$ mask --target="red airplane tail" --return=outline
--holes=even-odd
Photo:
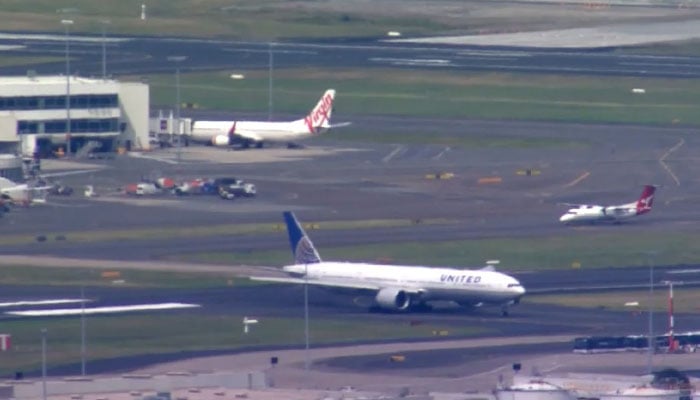
[[[333,89],[327,89],[316,105],[308,115],[303,120],[307,127],[310,133],[316,133],[323,129],[330,127],[330,120],[333,109],[333,104],[336,91]]]
[[[644,214],[651,211],[652,206],[656,189],[656,186],[650,185],[645,185],[642,193],[636,204],[637,215]]]

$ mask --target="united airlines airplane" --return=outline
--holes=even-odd
[[[283,267],[283,271],[290,277],[250,277],[258,281],[314,285],[335,289],[358,290],[373,293],[376,307],[390,311],[404,311],[426,308],[431,301],[452,301],[462,306],[471,308],[483,305],[496,305],[501,307],[503,316],[507,316],[511,305],[518,304],[525,291],[524,287],[515,278],[488,268],[477,270],[372,264],[364,263],[322,261],[320,256],[293,213],[284,211],[284,215],[295,264]]]

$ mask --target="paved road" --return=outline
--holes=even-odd
[[[486,237],[516,237],[589,236],[604,232],[677,231],[693,232],[700,217],[700,210],[695,205],[700,197],[700,189],[693,184],[700,165],[692,150],[700,143],[693,129],[682,127],[607,126],[487,121],[431,120],[384,117],[360,118],[356,123],[383,129],[446,129],[476,138],[495,133],[505,138],[561,139],[577,145],[542,147],[507,147],[463,149],[432,145],[372,145],[325,138],[319,151],[294,161],[231,163],[227,161],[282,150],[243,153],[214,149],[183,149],[183,157],[202,150],[212,162],[188,162],[177,165],[147,159],[127,157],[101,163],[106,167],[96,172],[63,178],[65,183],[78,187],[90,183],[104,196],[99,199],[53,198],[48,206],[14,210],[3,217],[0,234],[48,235],[49,240],[41,243],[23,242],[0,249],[4,254],[34,252],[72,257],[150,259],[176,253],[287,248],[285,234],[234,236],[216,234],[175,238],[147,234],[146,230],[243,223],[280,223],[281,210],[296,210],[302,220],[312,222],[342,220],[397,219],[407,221],[441,219],[445,223],[365,230],[341,230],[313,237],[320,248],[357,243],[432,241]],[[235,174],[257,184],[260,196],[227,203],[214,197],[180,198],[166,196],[143,199],[128,198],[116,193],[117,188],[146,176],[170,176],[178,179]],[[653,212],[634,222],[618,226],[566,228],[556,221],[565,208],[557,204],[589,202],[612,204],[634,200],[645,183],[661,184]],[[71,242],[71,232],[137,230],[133,241]],[[425,175],[443,171],[454,172],[456,178],[440,181],[425,179]],[[500,176],[504,179],[500,185],[477,185],[479,177]],[[528,167],[542,172],[539,176],[523,177],[515,173]],[[173,157],[171,152],[152,157]],[[68,240],[52,240],[57,234]]]
[[[297,43],[276,43],[273,48],[275,68],[315,67],[381,67],[443,70],[520,72],[658,77],[697,77],[700,73],[700,56],[660,56],[628,53],[624,54],[610,50],[584,50],[508,48],[488,46],[405,44],[366,40],[361,42],[340,41]],[[246,69],[268,69],[270,45],[265,43],[168,38],[135,37],[131,38],[111,38],[107,46],[108,70],[110,74],[122,75],[164,72],[172,72],[175,66],[166,59],[172,56],[187,56],[181,64],[183,71]],[[64,35],[1,35],[0,45],[22,46],[18,49],[6,50],[5,54],[23,56],[49,55],[65,57]],[[83,76],[100,75],[102,70],[102,38],[73,35],[71,39],[72,69]],[[31,67],[41,74],[55,74],[64,72],[65,64],[60,61]],[[0,67],[0,74],[25,74],[27,69],[23,66]]]

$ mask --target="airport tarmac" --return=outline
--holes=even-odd
[[[302,221],[316,222],[344,220],[401,219],[412,221],[443,219],[445,223],[379,229],[377,234],[350,230],[315,238],[319,247],[386,240],[392,241],[462,239],[466,238],[571,235],[585,236],[607,231],[638,230],[694,230],[700,211],[696,206],[700,191],[694,184],[700,166],[692,151],[698,140],[691,128],[673,127],[604,126],[480,121],[433,121],[384,117],[382,127],[407,125],[415,129],[446,129],[477,137],[496,131],[503,139],[564,140],[563,145],[483,147],[463,149],[432,145],[365,144],[326,138],[304,150],[272,149],[241,151],[211,148],[182,148],[183,163],[175,164],[158,160],[172,160],[174,149],[144,155],[89,162],[104,167],[85,174],[66,176],[61,182],[79,189],[88,184],[94,186],[100,197],[86,200],[77,194],[68,198],[52,197],[47,205],[14,210],[2,217],[0,235],[62,235],[66,240],[35,243],[31,241],[3,246],[3,254],[30,252],[90,258],[112,258],[123,251],[110,253],[106,242],[89,245],[71,242],[71,232],[124,230],[247,223],[280,223],[282,210],[295,210]],[[128,183],[164,176],[180,180],[210,176],[237,176],[258,185],[258,197],[227,202],[214,196],[180,197],[163,195],[137,199],[119,192]],[[566,228],[557,221],[567,208],[559,203],[592,203],[613,204],[635,200],[642,185],[650,183],[660,185],[652,213],[622,226]],[[219,234],[182,239],[177,248],[187,252],[260,248],[280,248],[285,242],[284,235],[272,234],[262,241],[258,237],[233,241]],[[170,241],[137,234],[131,257],[151,260],[178,251]],[[425,178],[443,172],[454,173],[454,178],[441,180]],[[479,184],[479,178],[501,177],[500,184]],[[256,158],[260,153],[260,162],[230,163],[218,161]],[[274,158],[290,151],[296,161]],[[517,174],[528,169],[538,173],[530,177]],[[358,122],[372,124],[381,121],[370,119]],[[200,162],[203,154],[207,154],[210,162]]]
[[[412,129],[428,132],[432,129],[450,129],[476,138],[491,134],[506,139],[564,140],[553,145],[456,148],[434,145],[367,144],[332,136],[308,144],[308,150],[269,149],[240,151],[212,148],[181,148],[182,163],[173,163],[177,149],[109,160],[86,160],[90,173],[66,176],[61,182],[78,188],[91,183],[102,196],[94,200],[78,196],[50,199],[46,205],[10,211],[0,221],[0,232],[5,239],[25,235],[25,242],[3,245],[2,254],[43,255],[82,259],[94,265],[101,259],[133,261],[134,268],[148,268],[165,263],[168,256],[190,252],[289,248],[284,232],[245,236],[216,234],[182,238],[150,237],[143,230],[244,223],[280,223],[280,212],[291,208],[305,221],[376,219],[445,219],[450,223],[354,230],[335,230],[312,236],[319,247],[394,241],[422,241],[485,237],[550,237],[564,235],[586,237],[610,230],[636,232],[641,229],[665,232],[697,229],[698,212],[695,206],[700,191],[694,184],[699,166],[691,150],[698,145],[692,128],[681,127],[606,126],[496,121],[443,121],[382,117],[359,119],[357,123],[392,129]],[[573,335],[606,333],[633,334],[645,332],[647,320],[637,314],[577,309],[575,321],[569,308],[527,303],[527,297],[506,320],[491,308],[470,313],[448,308],[425,314],[370,314],[352,298],[312,289],[309,301],[314,318],[351,318],[366,321],[389,320],[408,328],[415,319],[445,326],[480,325],[496,336]],[[303,319],[303,295],[299,287],[260,286],[196,290],[135,290],[123,288],[85,288],[96,306],[130,305],[146,302],[176,302],[201,305],[197,310],[167,311],[186,316],[191,312],[271,318],[290,315]],[[143,177],[161,176],[183,179],[201,176],[236,176],[257,184],[259,197],[228,202],[212,197],[189,197],[159,196],[135,199],[119,193],[118,189]],[[558,216],[564,210],[557,202],[617,202],[635,199],[643,183],[661,184],[653,212],[631,224],[570,229],[557,223]],[[642,286],[648,276],[645,266],[628,270],[585,270],[575,274],[565,270],[518,276],[532,290],[565,287],[575,290],[611,281]],[[125,370],[178,357],[192,357],[197,353],[113,360],[93,366],[95,371]],[[70,240],[72,232],[116,231],[134,232],[133,240],[108,239],[84,242]],[[0,291],[8,301],[35,292],[76,298],[76,289],[8,288]],[[507,367],[512,361],[506,350],[494,350],[494,359],[486,358],[469,376]],[[424,390],[439,387],[410,375],[399,375],[381,382],[400,384],[408,379]],[[304,372],[296,366],[288,371],[279,367],[279,384],[298,381]],[[696,330],[700,320],[694,315],[677,316],[677,330]],[[551,346],[544,345],[522,350],[523,354],[551,355]],[[339,376],[347,382],[362,382],[349,364]],[[454,366],[443,371],[446,376],[453,376],[454,387],[465,387]],[[454,172],[454,178],[442,180],[426,179],[427,173]],[[503,177],[500,184],[478,184],[479,177]],[[75,373],[77,366],[63,366],[52,373]],[[655,327],[659,333],[665,328],[666,320],[657,317]],[[231,163],[221,161],[257,158],[259,162]],[[527,168],[541,172],[525,177],[517,173]],[[53,258],[39,259],[45,265],[61,265]],[[32,240],[36,235],[47,235],[47,241]],[[321,374],[322,382],[332,378]],[[350,362],[356,367],[365,361]],[[202,162],[203,153],[211,161]],[[52,172],[63,168],[53,165]]]

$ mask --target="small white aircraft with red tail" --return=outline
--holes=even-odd
[[[347,126],[351,123],[343,123],[332,125],[330,122],[336,90],[328,88],[315,106],[306,117],[294,121],[282,122],[258,121],[195,121],[192,125],[190,140],[217,146],[228,146],[239,145],[244,148],[254,146],[260,148],[266,143],[273,142],[287,143],[291,147],[296,141],[314,136],[325,132],[332,128]]]
[[[638,200],[626,204],[609,206],[580,204],[566,204],[573,207],[560,217],[559,221],[568,225],[578,224],[609,223],[619,223],[624,220],[651,212],[656,186],[646,184]]]

